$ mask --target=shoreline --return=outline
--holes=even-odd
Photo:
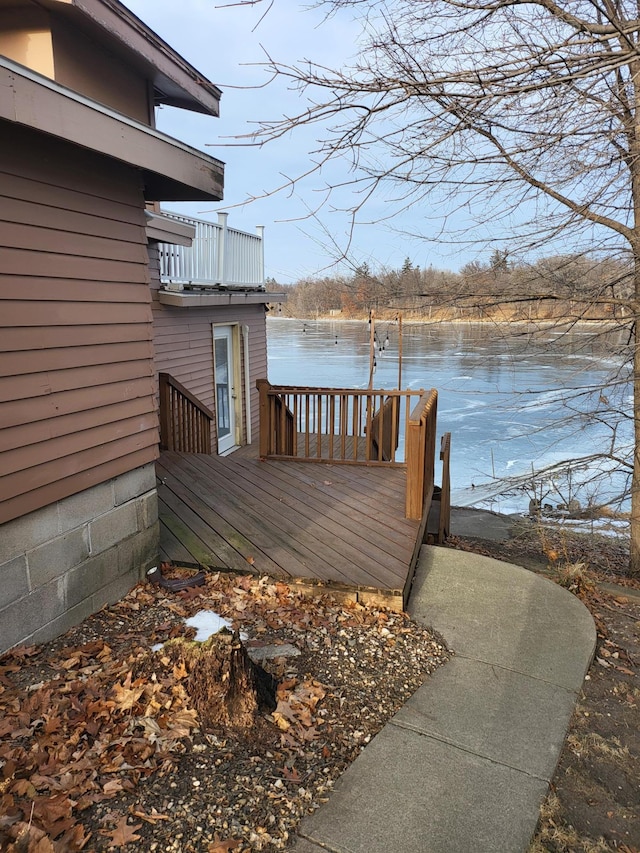
[[[566,321],[561,318],[532,320],[485,318],[449,318],[437,316],[430,317],[425,316],[421,318],[411,317],[402,319],[402,326],[438,324],[492,326],[519,326],[540,328],[555,327],[569,328],[582,327],[597,327],[609,330],[615,330],[619,328],[619,321],[611,320],[595,320],[585,319]],[[368,318],[320,316],[322,317],[287,316],[274,314],[268,314],[266,320],[277,321],[290,321],[306,323],[368,323]],[[376,316],[374,321],[382,323],[396,323],[395,317]]]

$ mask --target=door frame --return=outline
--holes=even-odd
[[[216,439],[218,455],[224,455],[231,452],[242,443],[241,439],[243,432],[243,402],[244,398],[242,378],[240,341],[240,328],[238,323],[221,323],[212,323],[212,350],[214,394],[216,421]],[[216,377],[215,347],[216,331],[221,332],[228,329],[230,340],[230,380],[231,384],[230,395],[230,400],[232,415],[232,429],[229,439],[230,445],[220,448],[220,439],[218,433],[218,408],[215,375]]]

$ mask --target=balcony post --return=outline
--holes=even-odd
[[[261,285],[264,285],[265,278],[264,271],[264,226],[258,225],[256,228],[256,232],[260,240],[260,245],[258,259],[258,280]]]
[[[227,284],[227,274],[226,263],[228,231],[228,212],[218,212],[218,224],[221,229],[219,237],[217,264],[217,279],[219,284]]]

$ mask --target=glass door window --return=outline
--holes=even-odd
[[[224,453],[236,444],[235,413],[235,397],[233,359],[233,342],[232,327],[214,327],[214,355],[215,377],[216,418],[218,442],[218,453]]]

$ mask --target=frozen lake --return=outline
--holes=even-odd
[[[620,361],[610,355],[611,349],[602,337],[594,337],[593,330],[582,327],[559,339],[559,332],[550,329],[534,341],[524,335],[506,337],[497,326],[490,324],[403,324],[402,388],[438,390],[438,434],[452,432],[452,503],[459,505],[484,505],[502,512],[526,511],[530,494],[522,490],[498,497],[502,478],[523,475],[558,461],[581,457],[610,446],[615,417],[611,410],[631,413],[631,387],[620,380]],[[369,377],[369,325],[365,322],[337,321],[310,321],[268,318],[268,379],[275,384],[329,387],[367,388]],[[390,344],[376,355],[375,388],[398,388],[399,325],[378,320],[375,326],[378,340]],[[620,475],[577,490],[577,472],[570,488],[583,505],[616,494],[623,484]],[[566,497],[568,484],[557,479],[558,493],[548,498],[554,505]],[[618,439],[631,441],[631,423],[623,419],[618,428]],[[599,412],[597,420],[586,416],[585,412]],[[550,482],[543,489],[554,489]]]

